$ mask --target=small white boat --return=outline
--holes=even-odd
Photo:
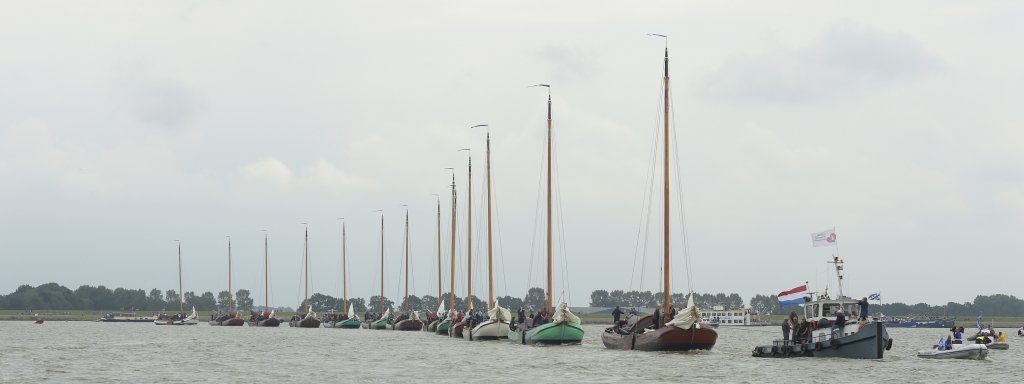
[[[921,358],[936,359],[969,359],[978,360],[985,359],[988,354],[988,348],[982,344],[953,344],[951,349],[945,350],[940,350],[936,348],[928,350],[923,350],[918,352],[917,356]]]

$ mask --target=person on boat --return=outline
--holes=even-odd
[[[809,327],[808,323],[805,318],[801,319],[797,327],[797,335],[796,339],[797,343],[807,343],[809,338]]]
[[[842,310],[836,311],[836,319],[833,325],[832,331],[835,338],[838,333],[838,337],[842,336],[846,322],[846,318]]]
[[[958,344],[962,344],[962,331],[961,331],[955,327],[954,328],[955,330],[953,334],[953,338],[955,339],[955,343]]]
[[[789,318],[791,325],[793,324],[797,324],[798,320],[798,316],[795,310],[791,311],[788,318]]]
[[[635,306],[631,308],[629,314],[633,316],[637,316],[639,314],[637,309]]]
[[[656,307],[654,313],[653,312],[654,329],[658,329],[661,328],[661,316],[660,307]]]
[[[952,348],[952,341],[951,337],[947,335],[947,337],[944,343],[944,349],[947,350],[951,350]]]
[[[867,297],[863,297],[858,303],[860,311],[860,315],[859,320],[864,321],[867,319],[869,311],[869,303]]]
[[[786,319],[783,319],[782,324],[783,340],[785,344],[788,344],[790,337],[791,326],[790,321],[788,318],[784,318]]]
[[[622,312],[619,306],[616,306],[614,310],[612,312],[613,320],[613,324],[617,324],[619,322]]]
[[[520,323],[524,323],[526,318],[525,311],[522,307],[520,307],[517,313],[517,324]]]
[[[1001,330],[998,334],[998,338],[997,338],[996,342],[1004,343],[1006,342],[1006,338],[1004,333]]]

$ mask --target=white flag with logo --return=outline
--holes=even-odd
[[[837,237],[834,229],[830,229],[828,230],[811,234],[812,240],[812,245],[815,247],[832,246],[835,244]]]

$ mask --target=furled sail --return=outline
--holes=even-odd
[[[350,305],[348,309],[348,316],[351,320],[352,319],[358,320],[358,317],[355,311],[354,312],[354,308],[353,304],[350,303]]]
[[[191,314],[184,320],[187,321],[188,321],[196,319],[198,316],[194,306],[193,305]]]
[[[388,319],[390,316],[390,309],[389,307],[381,317],[381,319]]]
[[[701,318],[700,312],[694,302],[693,295],[691,294],[688,299],[687,307],[677,313],[677,315],[670,321],[665,324],[677,327],[678,328],[687,329],[698,323]]]
[[[412,311],[410,318],[410,319],[419,321],[420,320],[419,311]]]
[[[439,301],[439,306],[437,312],[436,312],[439,317],[439,318],[443,318],[445,316],[444,305],[443,301],[441,301],[440,303]]]
[[[316,316],[316,314],[312,311],[311,306],[311,305],[307,307],[307,313],[304,319],[308,319],[315,318]]]
[[[510,322],[512,318],[509,310],[505,308],[501,307],[497,300],[495,300],[495,306],[487,312],[490,319],[499,321],[504,322]]]
[[[562,296],[560,296],[559,301],[557,305],[554,313],[551,322],[556,324],[561,323],[566,323],[579,324],[580,322],[579,317],[572,313],[568,308],[567,304]]]

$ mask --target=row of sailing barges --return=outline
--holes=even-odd
[[[288,322],[291,327],[311,328],[316,327],[421,330],[473,340],[509,339],[525,344],[579,344],[584,334],[578,317],[571,313],[563,299],[555,306],[552,299],[552,128],[550,84],[537,84],[548,89],[547,107],[546,192],[547,229],[546,250],[547,261],[546,306],[536,317],[548,319],[535,325],[513,320],[509,310],[500,306],[494,298],[493,281],[493,261],[491,241],[491,196],[490,135],[487,131],[487,210],[488,308],[486,317],[463,316],[456,310],[453,293],[448,296],[447,310],[442,307],[426,316],[430,321],[424,323],[417,312],[408,310],[408,283],[402,306],[404,313],[395,320],[379,303],[380,315],[360,321],[348,303],[345,283],[342,290],[342,308],[349,307],[346,314],[331,314],[324,322],[309,306],[308,227],[304,249],[305,298],[302,306],[306,311],[295,316]],[[607,348],[669,351],[711,349],[717,341],[717,332],[710,326],[700,324],[700,315],[690,296],[687,308],[677,313],[666,299],[660,308],[661,318],[656,319],[651,315],[632,318],[608,328],[602,333],[602,340]],[[671,297],[669,232],[670,160],[670,98],[669,55],[667,43],[664,56],[663,89],[663,130],[662,135],[664,163],[663,184],[664,199],[663,280],[663,297]],[[470,156],[468,169],[467,270],[472,271],[472,161]],[[184,315],[183,296],[179,296],[180,315],[154,320],[159,325],[189,325],[198,323],[194,307],[191,315]],[[239,326],[247,323],[235,313],[229,296],[228,313],[210,320],[209,324],[219,326]],[[248,322],[252,326],[277,326],[282,322],[273,316],[273,312],[253,313]],[[455,273],[456,184],[452,175],[452,233],[451,278]],[[441,268],[440,198],[438,201],[438,299],[442,297]],[[381,298],[384,298],[383,279],[384,270],[383,232],[384,222],[381,214]],[[408,282],[408,210],[406,210],[405,275]],[[472,272],[467,275],[467,301],[472,312]],[[343,278],[347,276],[345,261],[345,231],[343,222]],[[179,275],[179,293],[181,289],[180,241],[178,247]],[[230,294],[230,237],[228,243],[229,272],[228,289]],[[454,292],[454,279],[450,278],[450,292]],[[488,126],[477,125],[472,128]]]
[[[345,283],[342,290],[342,308],[348,307],[347,313],[329,314],[324,321],[309,306],[309,274],[308,227],[303,255],[305,288],[304,313],[294,316],[289,322],[289,326],[303,328],[359,328],[405,330],[422,330],[470,340],[508,339],[522,344],[579,344],[584,334],[578,318],[569,311],[565,302],[561,300],[555,307],[552,301],[552,183],[552,126],[550,85],[537,84],[548,89],[546,168],[547,186],[546,200],[547,218],[547,277],[546,306],[538,316],[547,320],[532,326],[520,318],[514,321],[508,309],[501,307],[493,295],[491,224],[490,136],[487,132],[487,246],[489,294],[487,317],[463,316],[455,310],[454,294],[448,295],[447,312],[442,301],[436,312],[428,313],[426,322],[420,319],[419,313],[408,310],[408,284],[402,306],[404,313],[396,318],[378,302],[379,316],[360,320],[347,299]],[[686,308],[677,313],[666,299],[661,305],[657,315],[632,316],[605,329],[601,336],[604,346],[613,349],[659,351],[709,350],[717,343],[718,334],[713,327],[700,322],[701,317],[691,291]],[[844,327],[818,330],[808,339],[800,342],[778,341],[771,345],[754,348],[753,356],[760,357],[820,356],[827,357],[878,358],[893,345],[882,322],[867,319],[848,323]],[[661,140],[663,144],[663,207],[662,298],[671,298],[669,218],[670,214],[670,102],[669,51],[666,43],[664,60]],[[838,308],[855,314],[857,301],[841,295],[837,298],[819,297],[804,305],[806,320],[821,319]],[[467,270],[472,271],[472,162],[469,158],[469,195],[467,221]],[[455,259],[456,199],[455,179],[452,175],[452,217],[450,293],[454,292]],[[252,315],[248,322],[250,326],[277,326],[281,323],[270,311]],[[240,325],[247,323],[232,311],[230,302],[228,314],[211,319],[210,325]],[[157,320],[156,324],[185,325],[197,323],[194,308],[191,315]],[[440,216],[441,206],[438,197],[438,297],[442,298],[441,276],[442,268]],[[384,296],[383,277],[384,273],[383,228],[385,223],[381,214],[381,300]],[[405,234],[405,278],[408,283],[408,209],[406,211]],[[467,272],[467,306],[472,311],[472,273]],[[342,228],[343,279],[347,279],[344,222]],[[841,285],[841,260],[835,259]],[[179,242],[179,286],[180,290],[180,246]],[[230,266],[230,242],[229,238],[229,270]]]

